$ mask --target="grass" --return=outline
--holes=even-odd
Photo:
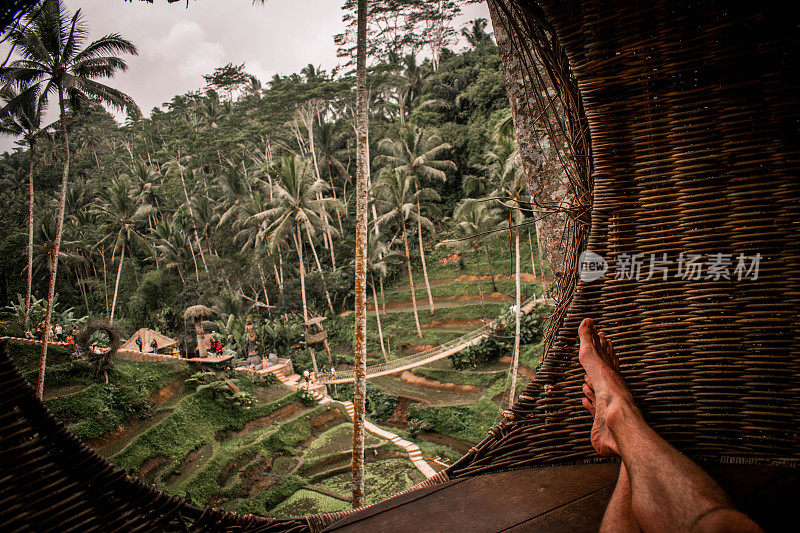
[[[348,452],[352,450],[352,424],[348,423],[344,423],[327,430],[313,441],[303,453],[303,457],[307,466],[315,464],[327,458],[344,452]],[[370,447],[377,446],[387,442],[370,433],[365,433],[365,447]]]
[[[249,421],[259,417],[268,415],[279,408],[295,401],[299,401],[298,393],[294,392],[277,401],[266,404],[257,405],[249,409],[228,407],[214,400],[206,393],[195,393],[181,400],[175,407],[173,412],[160,423],[139,435],[123,450],[113,458],[114,465],[131,471],[138,471],[146,459],[160,455],[166,456],[176,465],[191,451],[213,440],[216,432],[228,430],[239,430]]]
[[[386,393],[391,395],[407,397],[436,406],[455,405],[462,405],[478,401],[482,397],[481,392],[461,392],[445,389],[438,389],[430,387],[410,384],[403,381],[398,377],[394,376],[383,376],[370,379],[370,383],[376,386]]]
[[[478,386],[479,387],[489,387],[496,381],[505,376],[506,371],[492,371],[488,372],[476,371],[461,371],[450,369],[435,369],[423,367],[418,367],[413,370],[416,374],[444,383],[451,383]]]
[[[143,417],[150,412],[150,396],[168,385],[177,379],[184,379],[188,373],[185,367],[175,362],[153,363],[143,363],[121,360],[116,360],[113,368],[109,373],[109,383],[105,384],[102,379],[95,379],[87,363],[75,361],[57,366],[50,373],[49,384],[54,385],[80,382],[88,385],[85,389],[74,394],[45,401],[45,405],[58,417],[67,424],[74,434],[83,439],[95,439],[116,428],[134,416]]]
[[[293,494],[287,499],[271,510],[269,514],[274,517],[285,518],[303,516],[341,511],[351,507],[347,502],[307,489],[300,489]]]
[[[293,455],[298,454],[297,446],[311,436],[310,418],[328,408],[320,406],[293,420],[258,430],[244,437],[228,440],[216,445],[213,457],[198,471],[181,482],[182,489],[177,491],[198,505],[207,505],[213,497],[238,495],[243,488],[241,479],[237,478],[231,486],[221,490],[218,481],[225,467],[232,462],[242,461],[242,458],[258,456],[271,457],[277,452],[283,452]],[[293,479],[290,474],[286,479]]]
[[[431,292],[434,298],[441,298],[457,296],[469,296],[478,299],[482,289],[484,297],[488,298],[493,291],[491,280],[471,281],[459,281],[455,280],[449,283],[432,285]],[[386,302],[405,301],[410,300],[411,296],[410,289],[396,289],[384,294]],[[515,293],[515,279],[496,279],[497,292],[513,297]],[[543,287],[537,282],[521,282],[521,288],[523,299],[533,295],[534,292],[541,297]],[[424,286],[415,290],[416,299],[425,301],[424,305],[427,309],[427,291]]]
[[[366,505],[372,504],[409,488],[415,483],[410,474],[416,470],[413,464],[407,459],[398,458],[394,459],[388,459],[365,464],[365,471]],[[351,475],[348,471],[329,478],[316,484],[320,487],[338,494],[346,495],[351,493]]]

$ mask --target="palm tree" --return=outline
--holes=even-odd
[[[461,34],[473,48],[477,48],[484,44],[492,42],[491,35],[485,31],[489,22],[484,18],[478,18],[471,21],[469,25],[465,25],[461,30]]]
[[[471,237],[469,243],[477,257],[481,240],[489,240],[493,238],[500,218],[499,208],[481,201],[467,200],[460,203],[454,211],[453,219],[456,223],[455,229],[459,234]],[[495,281],[492,259],[492,255],[487,247],[485,249],[489,267],[493,292],[498,291]]]
[[[445,170],[456,170],[456,164],[444,157],[451,149],[451,145],[444,143],[440,137],[434,132],[407,125],[399,129],[394,139],[390,138],[382,139],[379,143],[379,147],[384,153],[376,157],[375,164],[404,172],[412,179],[413,186],[415,191],[421,191],[423,180],[437,180],[444,181],[446,177]],[[417,229],[421,261],[431,314],[435,311],[433,298],[428,277],[423,244],[422,227],[422,218],[417,216]],[[417,195],[417,213],[421,213],[421,207],[419,203],[421,196]]]
[[[26,25],[14,30],[10,37],[20,58],[0,71],[0,81],[19,86],[39,85],[40,98],[47,100],[52,94],[57,94],[59,107],[59,121],[64,160],[57,225],[48,292],[48,303],[45,319],[45,331],[49,334],[58,262],[58,256],[64,224],[66,195],[69,178],[70,152],[67,125],[67,100],[73,109],[83,100],[93,100],[136,115],[140,112],[132,99],[123,93],[97,81],[96,78],[109,78],[119,71],[128,69],[126,62],[117,56],[121,53],[137,54],[136,46],[116,33],[107,35],[90,43],[83,48],[88,32],[79,9],[72,17],[59,0],[45,0],[38,14]],[[47,342],[42,342],[37,395],[43,397]]]
[[[352,468],[352,488],[354,509],[364,505],[364,465],[366,386],[366,308],[367,204],[369,172],[368,137],[368,105],[366,87],[366,54],[367,0],[357,0],[356,83],[356,157],[357,161],[356,178],[356,231],[355,270],[355,314],[354,351],[355,364]]]
[[[417,63],[417,56],[413,53],[409,53],[401,61],[394,58],[394,70],[399,73],[394,76],[393,80],[395,87],[398,106],[398,112],[401,125],[405,125],[407,112],[416,96],[421,92],[426,78],[429,72],[427,68]],[[390,53],[390,62],[393,56]]]
[[[308,322],[309,318],[305,286],[305,268],[303,253],[304,231],[316,258],[316,252],[313,242],[313,236],[319,231],[325,231],[327,224],[321,215],[323,209],[336,210],[340,208],[340,203],[332,198],[324,198],[321,194],[327,187],[326,183],[316,178],[310,161],[298,155],[282,157],[276,166],[271,189],[274,199],[264,211],[252,215],[252,221],[260,223],[257,239],[266,241],[267,246],[272,252],[282,243],[293,242],[298,255],[301,283],[301,292],[304,322]],[[331,309],[330,298],[326,287],[325,292]],[[318,267],[324,283],[324,275],[318,263]],[[316,360],[314,366],[316,370]]]
[[[188,264],[190,257],[187,251],[191,249],[192,245],[190,239],[186,233],[180,226],[177,215],[171,219],[165,218],[157,222],[154,228],[151,232],[153,241],[155,242],[155,248],[160,255],[164,266],[168,269],[174,268],[177,269],[179,276],[185,287],[185,279],[183,275],[183,271],[184,265]],[[199,284],[199,271],[195,262],[196,279]]]
[[[334,182],[334,173],[346,180],[350,179],[346,168],[341,161],[342,152],[346,151],[339,148],[343,134],[336,132],[336,125],[332,122],[322,122],[317,131],[317,141],[316,143],[319,148],[319,163],[327,172],[333,198],[337,198],[336,190]],[[337,210],[337,219],[340,231],[343,231],[341,217]]]
[[[509,392],[509,406],[513,405],[518,368],[520,341],[521,299],[519,235],[519,225],[524,218],[520,205],[524,198],[528,198],[526,193],[527,189],[519,159],[519,153],[513,140],[496,136],[494,149],[486,154],[487,164],[485,168],[490,172],[489,179],[496,184],[496,189],[491,193],[490,197],[494,198],[507,209],[508,217],[506,224],[509,230],[510,241],[513,241],[514,271],[516,291],[515,298],[515,339],[512,363],[512,374],[511,388]]]
[[[38,86],[34,85],[19,93],[9,86],[3,88],[0,96],[8,103],[0,111],[0,134],[21,137],[21,142],[27,145],[29,160],[29,201],[27,282],[26,287],[24,323],[27,323],[30,306],[32,286],[33,239],[34,215],[34,179],[35,147],[36,140],[44,133],[42,122],[46,106],[46,100],[41,99],[38,90]]]
[[[406,221],[417,224],[419,228],[425,227],[432,228],[432,222],[418,212],[420,199],[439,201],[439,195],[432,189],[424,188],[413,192],[413,178],[400,170],[396,169],[390,173],[384,173],[376,184],[375,202],[379,205],[383,214],[376,220],[376,224],[384,224],[394,220],[400,227],[405,249],[412,303],[414,311],[416,328],[419,338],[423,338],[418,316],[408,240],[408,233]]]
[[[388,356],[385,348],[380,314],[381,310],[378,304],[376,288],[376,277],[381,281],[386,278],[391,263],[399,256],[399,252],[390,249],[388,245],[381,240],[381,236],[373,232],[369,232],[367,240],[367,271],[369,274],[378,329],[379,338],[382,354],[388,364]]]
[[[126,250],[135,242],[146,249],[151,250],[150,244],[141,229],[140,224],[146,221],[153,210],[152,206],[138,203],[131,193],[132,187],[127,177],[121,177],[112,181],[109,187],[100,193],[102,203],[94,209],[101,222],[100,228],[107,235],[97,243],[102,244],[113,241],[112,260],[118,248],[120,250],[119,261],[116,277],[109,321],[113,323],[120,279]]]

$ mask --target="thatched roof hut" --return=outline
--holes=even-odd
[[[199,304],[188,307],[185,311],[182,318],[187,319],[192,319],[205,317],[213,314],[212,309],[200,304]]]

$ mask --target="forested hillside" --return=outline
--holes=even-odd
[[[308,65],[298,73],[263,82],[248,74],[246,65],[228,65],[207,75],[208,86],[175,97],[143,118],[134,117],[120,127],[103,107],[88,103],[67,111],[71,164],[65,227],[57,285],[58,309],[74,308],[76,315],[111,318],[129,330],[149,326],[172,334],[183,329],[182,311],[198,301],[215,308],[222,317],[256,311],[266,318],[303,316],[305,301],[308,315],[339,314],[352,308],[353,285],[355,141],[353,80],[344,68],[330,73]],[[430,59],[392,53],[370,66],[368,78],[370,159],[372,190],[370,223],[374,259],[373,280],[413,276],[416,283],[427,281],[419,253],[448,238],[478,233],[523,215],[512,198],[521,197],[519,172],[499,58],[485,21],[479,19],[462,30],[469,44],[462,52],[443,48],[435,70]],[[31,150],[19,150],[0,159],[3,210],[0,214],[0,305],[6,307],[25,293],[28,206],[27,183]],[[41,298],[47,295],[49,254],[53,244],[62,160],[61,137],[57,126],[40,137],[34,148],[34,224],[33,295]],[[464,203],[464,199],[494,196],[501,201]],[[381,261],[391,249],[395,261]]]

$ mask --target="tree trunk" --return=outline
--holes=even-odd
[[[543,263],[543,253],[540,236],[539,226],[535,225],[536,234],[537,238],[537,249],[539,256],[541,281],[543,290],[543,298],[547,298],[547,284],[545,278],[545,271]],[[538,217],[538,211],[534,214]]]
[[[374,274],[371,274],[372,280],[371,286],[373,295],[374,308],[376,316],[380,343],[382,354],[384,358],[386,363],[388,363],[388,357],[384,345],[384,340],[382,332],[382,328],[380,314],[380,310],[378,305],[378,301],[375,286]]]
[[[412,295],[411,299],[414,311],[415,323],[418,336],[421,340],[422,336],[419,320],[416,302],[414,295],[414,286],[411,263],[405,221],[401,218],[405,251],[409,277],[409,284],[412,291]]]
[[[353,435],[352,442],[352,504],[354,508],[363,507],[365,494],[364,485],[365,408],[366,394],[366,292],[367,212],[368,206],[367,197],[368,175],[368,115],[366,95],[366,32],[367,0],[357,0],[357,85],[356,89],[357,109],[356,123],[357,135],[356,210],[355,290],[355,320],[354,353],[355,362]]]
[[[267,291],[266,289],[265,278],[262,267],[260,262],[257,263],[258,266],[259,274],[263,292],[265,297],[265,303],[267,306],[268,316],[271,320],[271,307]]]
[[[556,97],[541,110],[537,104],[531,108],[529,96],[533,91],[554,90],[540,60],[528,61],[528,57],[514,51],[533,48],[528,39],[513,37],[513,29],[518,22],[514,18],[520,15],[520,8],[514,5],[510,11],[498,7],[499,0],[488,0],[488,7],[500,58],[503,68],[517,143],[528,192],[532,194],[535,190],[538,200],[533,205],[549,205],[572,204],[575,195],[566,189],[568,181],[562,159],[558,152],[562,139],[551,139],[542,125],[548,120],[546,114],[558,113],[562,107],[562,102],[566,95]],[[541,219],[538,210],[533,214],[537,217],[536,230],[543,244],[540,254],[546,257],[554,271],[558,268],[556,258],[567,216],[557,210],[549,210],[547,218]],[[534,79],[541,79],[547,87],[541,87]]]
[[[381,309],[384,314],[386,314],[386,307],[384,294],[383,279],[382,277],[379,277],[379,285],[381,297]]]
[[[300,273],[302,306],[304,322],[304,329],[307,334],[308,328],[307,324],[309,319],[308,312],[305,285],[305,267],[303,257],[302,245],[300,227],[296,224],[296,231],[294,235],[294,239],[298,255]],[[318,367],[313,349],[310,349],[313,367],[315,374],[318,370]]]
[[[199,316],[194,319],[195,328],[197,339],[199,358],[205,358],[208,356],[207,352],[207,348],[205,340],[205,336],[203,327],[202,322],[202,317]]]
[[[486,252],[489,266],[490,270],[490,275],[492,284],[492,288],[493,292],[497,292],[498,291],[495,280],[493,269],[493,265],[491,257],[491,253],[489,251],[488,247],[489,246],[485,247],[484,248]]]
[[[337,198],[334,183],[332,176],[331,164],[329,162],[328,167],[329,180],[330,182],[332,195],[335,201]],[[338,225],[340,229],[340,233],[344,234],[343,233],[343,228],[340,214],[338,208],[336,211]]]
[[[328,290],[327,288],[323,270],[320,263],[308,226],[305,226],[306,231],[316,264],[322,280],[323,287],[328,305],[331,313],[335,315],[335,313]]]
[[[110,313],[109,301],[108,301],[107,278],[107,267],[105,259],[105,251],[101,247],[101,256],[103,268],[103,278],[104,298],[105,302],[106,314]]]
[[[424,279],[428,297],[431,316],[433,315],[435,310],[434,306],[434,302],[428,277],[424,252],[423,247],[422,227],[421,220],[421,212],[419,200],[417,196],[417,208],[418,236],[420,253],[423,271]],[[412,299],[415,299],[415,289],[413,285],[411,287],[412,295]]]
[[[194,217],[185,183],[183,176],[183,172],[179,161],[180,155],[177,162],[179,169],[179,173],[182,184],[182,186],[190,216],[193,220],[194,225]],[[208,270],[198,232],[196,228],[194,228],[194,232],[196,240],[201,257],[202,262],[204,266],[204,271],[208,273]],[[199,273],[198,275],[198,284],[199,282]]]
[[[527,230],[529,247],[531,259],[532,273],[534,277],[534,281],[536,278],[536,269],[535,265],[534,254],[532,246],[532,241],[530,229]]]
[[[515,302],[515,336],[512,369],[511,387],[509,391],[509,408],[513,406],[516,386],[519,361],[521,321],[521,295],[520,272],[519,231],[515,231],[515,283],[516,287]]]
[[[76,275],[78,278],[78,282],[81,289],[82,294],[87,312],[88,317],[91,313],[88,300],[86,285],[86,277],[81,276],[79,269],[76,269]]]
[[[116,277],[114,292],[112,302],[110,317],[109,322],[113,323],[114,318],[116,301],[117,301],[119,281],[120,281],[122,266],[123,266],[125,250],[125,243],[123,239],[120,260]]]
[[[34,147],[35,143],[31,140],[29,144],[29,211],[28,230],[27,283],[26,287],[25,310],[23,325],[26,327],[30,310],[30,304],[32,289],[32,274],[34,221]]]
[[[63,89],[58,87],[60,118],[60,128],[64,151],[64,162],[60,193],[57,226],[50,272],[45,320],[44,336],[41,349],[38,380],[37,385],[37,394],[39,398],[43,398],[48,339],[50,332],[58,262],[64,223],[69,172],[70,158],[69,139],[66,124],[66,116]]]

